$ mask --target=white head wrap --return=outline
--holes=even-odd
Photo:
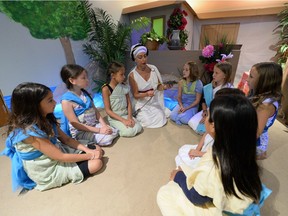
[[[134,60],[138,54],[141,53],[147,53],[147,48],[145,46],[138,44],[133,45],[131,48],[131,52],[130,50],[131,57],[133,54]]]

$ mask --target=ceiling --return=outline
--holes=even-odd
[[[249,16],[266,15],[278,14],[284,7],[285,0],[279,1],[275,0],[261,0],[230,0],[223,1],[211,0],[197,0],[175,1],[151,1],[151,0],[144,3],[135,1],[134,6],[128,7],[123,9],[122,14],[125,14],[153,8],[175,4],[184,3],[191,11],[194,14],[200,19],[207,19],[220,18]]]

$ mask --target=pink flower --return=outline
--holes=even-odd
[[[212,45],[208,45],[204,47],[202,51],[202,55],[206,58],[211,58],[209,57],[213,56],[214,52],[214,46]]]

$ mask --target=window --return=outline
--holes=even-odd
[[[164,16],[151,17],[151,24],[152,24],[151,28],[153,28],[156,33],[160,36],[164,36],[165,34],[165,16],[163,15]]]

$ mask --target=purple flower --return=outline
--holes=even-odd
[[[202,51],[202,53],[203,57],[208,58],[212,57],[214,53],[214,46],[212,45],[208,45],[204,47]]]

